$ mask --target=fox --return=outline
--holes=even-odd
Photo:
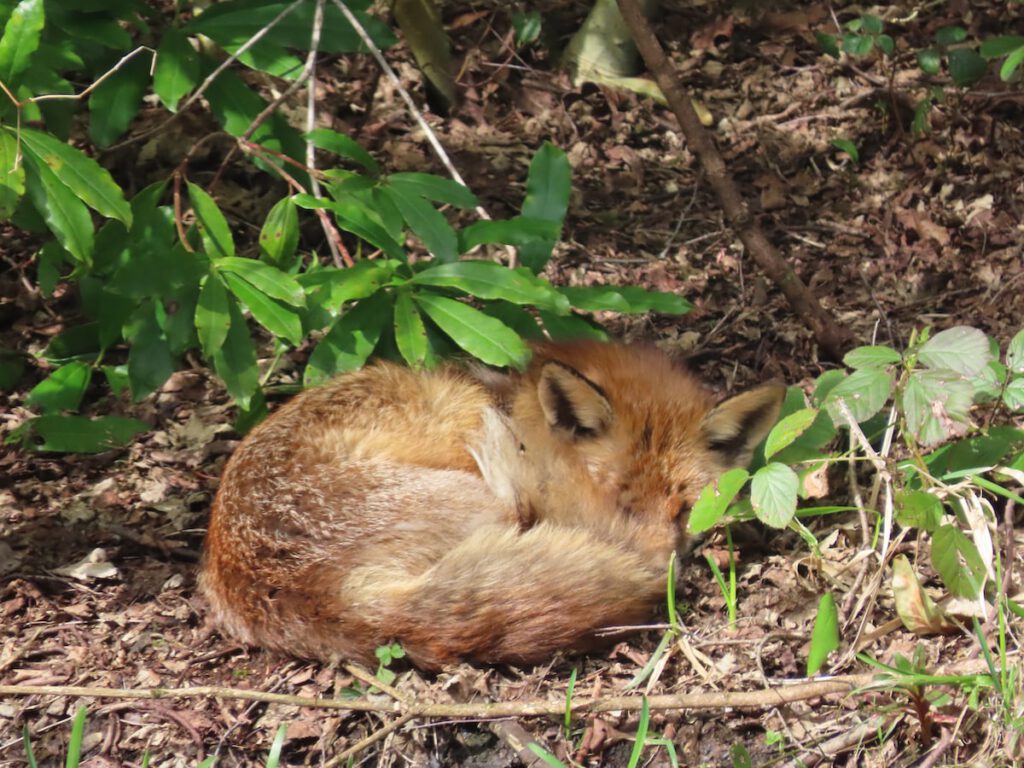
[[[600,646],[602,627],[635,625],[650,617],[664,597],[670,555],[685,548],[688,512],[704,487],[726,469],[748,465],[753,451],[778,418],[785,387],[769,383],[717,403],[694,374],[652,345],[586,341],[533,343],[531,360],[521,373],[453,363],[419,371],[385,360],[338,376],[291,399],[245,436],[227,463],[212,506],[198,582],[217,628],[240,642],[310,659],[372,662],[376,647],[398,641],[413,664],[428,671],[459,662],[527,665],[545,662],[558,652],[586,652]]]

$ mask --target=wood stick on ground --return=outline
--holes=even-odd
[[[247,700],[304,707],[356,711],[410,714],[418,718],[468,718],[475,719],[517,716],[562,716],[566,710],[564,701],[533,700],[529,701],[450,703],[388,701],[366,698],[342,699],[315,698],[212,686],[136,689],[78,686],[0,685],[0,696],[46,695],[125,699],[197,698],[204,697]],[[836,694],[845,695],[872,682],[874,674],[858,674],[747,691],[650,695],[646,699],[650,710],[716,710],[726,708],[748,708],[757,709]],[[571,706],[572,712],[640,711],[644,697],[629,695],[575,699]]]
[[[850,331],[839,327],[834,320],[821,306],[817,298],[798,277],[786,261],[769,242],[751,214],[710,135],[700,122],[688,96],[679,85],[676,75],[642,10],[639,0],[618,0],[619,8],[646,65],[655,78],[678,122],[688,144],[698,159],[714,191],[728,223],[737,233],[750,255],[761,269],[782,291],[793,310],[812,331],[824,355],[838,361],[852,342]]]

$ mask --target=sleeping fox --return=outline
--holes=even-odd
[[[777,418],[785,388],[769,384],[715,405],[697,380],[653,347],[582,341],[536,344],[527,370],[509,375],[454,365],[420,372],[382,361],[300,394],[251,432],[230,459],[214,502],[199,581],[220,627],[242,641],[305,657],[372,660],[375,647],[397,640],[416,665],[431,670],[456,661],[538,663],[560,650],[585,650],[597,642],[596,629],[644,621],[663,597],[669,555],[683,545],[688,511],[705,485],[725,469],[744,464]]]

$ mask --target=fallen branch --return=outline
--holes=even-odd
[[[724,161],[693,108],[689,97],[678,84],[675,72],[642,11],[639,0],[618,0],[619,8],[646,65],[654,76],[678,122],[688,144],[698,159],[714,191],[728,223],[737,233],[747,251],[761,269],[783,292],[795,313],[801,317],[813,333],[823,353],[832,360],[839,360],[852,339],[850,332],[839,327],[789,265],[769,242],[751,214],[737,186],[726,170]]]
[[[521,716],[563,716],[566,709],[566,702],[541,700],[467,703],[431,703],[407,702],[368,698],[336,699],[316,698],[212,686],[136,689],[76,686],[0,685],[0,696],[46,695],[125,699],[160,699],[213,698],[246,700],[300,707],[369,712],[387,712],[419,718],[459,718],[474,719]],[[646,698],[650,710],[714,710],[730,708],[764,708],[836,694],[850,694],[854,689],[871,684],[873,674],[860,674],[748,691],[651,695]],[[572,713],[620,711],[639,711],[643,705],[643,696],[613,696],[588,699],[574,699],[571,704]]]

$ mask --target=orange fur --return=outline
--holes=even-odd
[[[300,394],[251,432],[228,463],[212,512],[200,580],[218,624],[240,640],[307,657],[372,659],[375,646],[398,640],[415,663],[428,669],[459,660],[524,663],[540,662],[559,649],[587,649],[599,627],[643,621],[662,597],[669,554],[683,545],[687,511],[704,485],[726,468],[744,463],[777,416],[784,388],[768,385],[715,406],[696,379],[653,348],[589,342],[537,344],[527,372],[503,377],[450,366],[422,373],[380,362]]]

